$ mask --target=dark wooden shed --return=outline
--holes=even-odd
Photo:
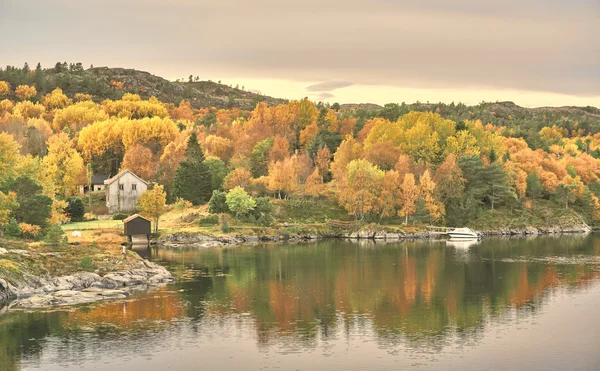
[[[132,236],[146,236],[149,240],[149,236],[151,233],[151,220],[145,217],[138,214],[134,214],[124,220],[124,233],[128,238],[129,242],[133,241],[132,240]]]

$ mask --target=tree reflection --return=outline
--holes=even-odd
[[[152,250],[152,258],[169,266],[181,279],[175,284],[121,301],[100,303],[52,312],[11,312],[0,317],[0,357],[3,369],[18,370],[21,359],[37,357],[49,336],[61,338],[67,352],[91,332],[97,342],[83,347],[103,346],[102,339],[111,339],[119,343],[161,338],[165,332],[201,335],[203,328],[225,327],[236,321],[252,325],[260,348],[278,344],[283,347],[316,347],[319,340],[356,332],[373,334],[384,349],[400,343],[433,351],[440,350],[451,341],[472,342],[483,336],[486,328],[506,319],[507,313],[522,313],[535,315],[549,294],[558,289],[581,289],[600,279],[600,239],[593,235],[586,238],[574,237],[526,239],[490,239],[468,249],[460,249],[437,242],[402,242],[394,244],[360,244],[338,241],[328,241],[315,244],[277,245],[182,251]]]

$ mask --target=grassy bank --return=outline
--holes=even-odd
[[[123,259],[120,245],[110,244],[105,245],[94,243],[78,245],[66,245],[52,246],[41,243],[27,243],[15,240],[0,239],[0,247],[6,249],[7,253],[0,253],[0,278],[12,282],[19,282],[26,278],[27,274],[35,276],[52,277],[68,275],[83,271],[95,272],[102,274],[118,270],[130,269],[139,265],[141,258],[133,252],[128,252],[127,259]]]

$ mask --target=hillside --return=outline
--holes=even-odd
[[[269,97],[210,81],[181,82],[177,81],[173,82],[146,72],[133,69],[98,67],[85,69],[79,64],[68,66],[64,64],[57,64],[54,68],[30,70],[8,66],[6,69],[0,69],[0,79],[8,82],[14,87],[23,84],[35,85],[39,93],[48,93],[59,86],[67,96],[72,97],[77,93],[90,94],[95,102],[99,102],[105,99],[119,99],[126,93],[132,93],[139,94],[144,100],[154,96],[164,103],[178,104],[182,99],[189,100],[194,108],[208,107],[227,108],[237,107],[250,110],[254,108],[258,102],[264,101],[270,105],[285,104],[286,100]]]
[[[43,69],[39,66],[34,70],[10,66],[0,70],[0,79],[8,82],[14,87],[23,84],[35,85],[40,96],[58,87],[71,98],[78,93],[90,94],[95,102],[99,102],[105,99],[119,99],[126,93],[139,94],[144,100],[154,96],[164,103],[178,104],[183,99],[190,101],[193,108],[205,107],[253,109],[259,101],[265,102],[271,106],[285,104],[286,100],[262,95],[210,81],[198,81],[191,76],[193,82],[170,81],[150,73],[133,69],[99,67],[84,69],[80,63],[70,64],[58,62],[54,68]],[[560,128],[567,129],[570,135],[573,131],[582,129],[587,133],[600,133],[600,109],[595,107],[552,107],[530,108],[522,107],[512,102],[483,102],[472,107],[461,103],[417,103],[401,104],[392,103],[382,106],[370,103],[342,104],[340,110],[354,117],[361,117],[366,120],[375,117],[382,117],[392,121],[411,111],[425,112],[430,111],[438,113],[443,117],[457,122],[481,120],[484,124],[491,123],[497,126],[512,129],[512,135],[527,138],[530,144],[537,147],[537,138],[528,138],[532,130],[538,132],[541,128],[555,125]],[[334,110],[339,105],[333,104]]]
[[[600,109],[595,107],[574,107],[570,106],[558,107],[546,107],[530,108],[522,107],[512,102],[483,102],[472,107],[461,103],[456,104],[432,103],[417,103],[410,104],[387,104],[383,107],[371,104],[341,104],[341,110],[357,115],[367,117],[382,117],[395,122],[399,117],[411,111],[425,112],[429,111],[438,113],[443,117],[458,122],[468,120],[480,120],[485,124],[490,123],[501,127],[503,126],[515,130],[514,136],[521,136],[526,137],[531,130],[539,131],[542,127],[555,126],[571,131],[581,129],[594,134],[600,132]]]

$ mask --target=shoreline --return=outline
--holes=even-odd
[[[320,234],[316,233],[302,233],[290,235],[242,235],[218,236],[197,232],[178,232],[165,234],[149,243],[165,248],[211,248],[241,245],[249,245],[261,243],[308,242],[331,239],[336,240],[362,240],[387,241],[391,242],[405,240],[445,239],[445,234],[428,231],[411,232],[393,231],[380,228],[379,230],[367,229],[357,232],[345,232],[333,234],[329,233]],[[504,228],[483,230],[479,231],[486,237],[536,236],[554,235],[587,234],[593,231],[587,224],[579,224],[571,226],[512,228]]]
[[[89,272],[79,272],[69,275],[54,277],[36,276],[23,271],[20,279],[12,279],[11,283],[0,277],[0,307],[2,311],[14,309],[25,309],[44,308],[89,303],[102,300],[117,299],[122,299],[130,296],[133,291],[142,290],[148,290],[176,280],[174,276],[163,266],[141,259],[142,266],[125,270],[118,270],[107,273],[102,276],[97,273]]]
[[[113,299],[123,299],[140,290],[144,291],[177,280],[164,266],[140,258],[135,265],[124,269],[105,272],[102,276],[97,273],[79,271],[75,273],[56,277],[35,275],[22,271],[18,280],[13,277],[12,282],[0,277],[0,311],[56,307],[81,304]],[[381,227],[377,229],[367,228],[358,232],[320,233],[307,233],[271,235],[241,235],[217,236],[196,232],[178,232],[165,234],[149,243],[167,249],[203,249],[264,243],[279,243],[312,242],[327,240],[340,240],[386,242],[396,242],[406,240],[441,240],[446,238],[444,234],[428,231],[407,232]],[[592,233],[592,228],[584,224],[564,227],[534,228],[510,228],[492,229],[480,231],[485,237],[517,237],[580,234]],[[21,254],[26,250],[12,250]],[[4,254],[12,252],[4,248]]]

